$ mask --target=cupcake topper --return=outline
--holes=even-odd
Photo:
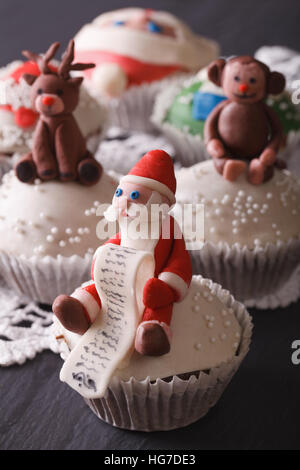
[[[70,72],[88,69],[94,67],[94,64],[73,63],[74,57],[74,41],[71,40],[57,69],[50,65],[51,60],[60,46],[57,42],[52,44],[44,55],[40,55],[27,51],[22,52],[26,57],[38,65],[42,74],[38,76],[24,73],[23,78],[31,87],[31,99],[34,110],[39,114],[39,118],[34,135],[32,152],[25,155],[17,164],[15,168],[17,177],[23,182],[32,183],[37,176],[43,181],[57,179],[65,182],[79,180],[82,184],[89,185],[95,184],[101,176],[101,167],[86,148],[85,141],[77,124],[72,114],[78,104],[80,87],[83,77],[71,77]]]
[[[228,100],[221,102],[210,114],[205,124],[204,134],[207,151],[214,160],[217,171],[230,181],[234,181],[247,167],[246,162],[249,162],[249,181],[253,184],[260,184],[272,177],[277,153],[283,140],[281,123],[277,115],[264,101],[268,94],[276,95],[281,93],[285,86],[285,79],[283,75],[277,72],[273,72],[264,64],[250,56],[238,56],[227,60],[219,59],[210,64],[208,71],[208,77],[216,85],[222,87]]]

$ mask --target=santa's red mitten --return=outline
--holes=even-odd
[[[150,278],[145,285],[143,292],[143,302],[146,307],[153,309],[164,307],[171,304],[175,302],[177,298],[176,292],[167,284],[163,281],[157,278]]]

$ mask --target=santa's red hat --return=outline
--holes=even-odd
[[[126,176],[123,177],[120,182],[128,182],[142,185],[167,197],[173,205],[176,201],[175,197],[176,187],[176,181],[172,159],[169,154],[162,150],[152,150],[145,154]]]

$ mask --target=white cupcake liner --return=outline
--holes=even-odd
[[[28,258],[20,256],[18,257],[0,252],[0,276],[2,276],[7,286],[19,294],[24,295],[32,300],[47,304],[51,304],[56,297],[61,294],[65,294],[69,295],[79,286],[90,279],[90,273],[92,261],[92,255],[87,255],[83,257],[76,255],[69,257],[59,256],[55,258],[48,256],[41,258],[34,257]]]
[[[193,373],[188,374],[188,378],[184,379],[177,376],[171,377],[166,380],[158,379],[154,381],[150,381],[149,377],[142,381],[138,381],[133,377],[128,381],[123,381],[115,376],[111,382],[104,398],[93,400],[85,400],[88,405],[99,418],[114,426],[131,430],[148,431],[164,431],[186,426],[196,421],[205,415],[209,410],[217,402],[248,352],[251,340],[252,326],[251,318],[243,305],[235,300],[231,295],[220,286],[207,279],[202,279],[198,276],[228,308],[232,308],[241,328],[241,341],[236,355],[233,359],[207,371],[200,371],[198,377]]]
[[[270,294],[259,299],[250,299],[244,302],[247,307],[255,307],[259,309],[271,309],[284,308],[293,303],[297,302],[300,298],[300,264],[293,273],[287,282],[278,290]]]
[[[276,308],[282,305],[286,306],[297,299],[295,289],[285,290],[286,286],[300,264],[300,239],[291,239],[288,243],[278,242],[277,245],[268,244],[264,247],[257,246],[252,249],[242,247],[237,244],[231,247],[225,243],[215,245],[209,242],[205,243],[202,249],[190,251],[194,272],[214,280],[228,290],[240,301],[259,308]],[[280,290],[283,293],[278,297]],[[273,296],[277,295],[277,301]],[[300,284],[297,289],[300,291]]]
[[[185,132],[181,130],[176,128],[168,123],[163,123],[159,128],[160,130],[165,136],[173,146],[175,150],[175,159],[181,166],[185,167],[189,167],[200,162],[211,158],[208,153],[204,144],[203,138],[199,135],[192,135]]]
[[[104,101],[109,113],[109,119],[112,125],[122,128],[126,130],[131,130],[149,132],[155,130],[155,126],[150,120],[156,96],[165,88],[180,80],[186,79],[191,75],[189,74],[179,72],[171,75],[164,79],[155,81],[151,83],[145,83],[141,85],[132,86],[128,90],[124,92],[120,98],[105,100]]]

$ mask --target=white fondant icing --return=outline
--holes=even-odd
[[[249,248],[259,245],[263,246],[269,243],[275,244],[279,240],[286,242],[293,238],[298,239],[300,235],[300,220],[297,214],[300,209],[300,183],[296,176],[286,170],[282,171],[276,170],[272,179],[261,185],[251,185],[247,180],[247,175],[243,174],[232,184],[216,172],[212,159],[187,168],[183,168],[177,172],[177,190],[176,195],[178,203],[201,202],[205,205],[204,215],[205,231],[205,240],[215,244],[223,241],[230,246],[237,242]],[[222,210],[223,221],[216,212],[209,209],[213,206]]]

